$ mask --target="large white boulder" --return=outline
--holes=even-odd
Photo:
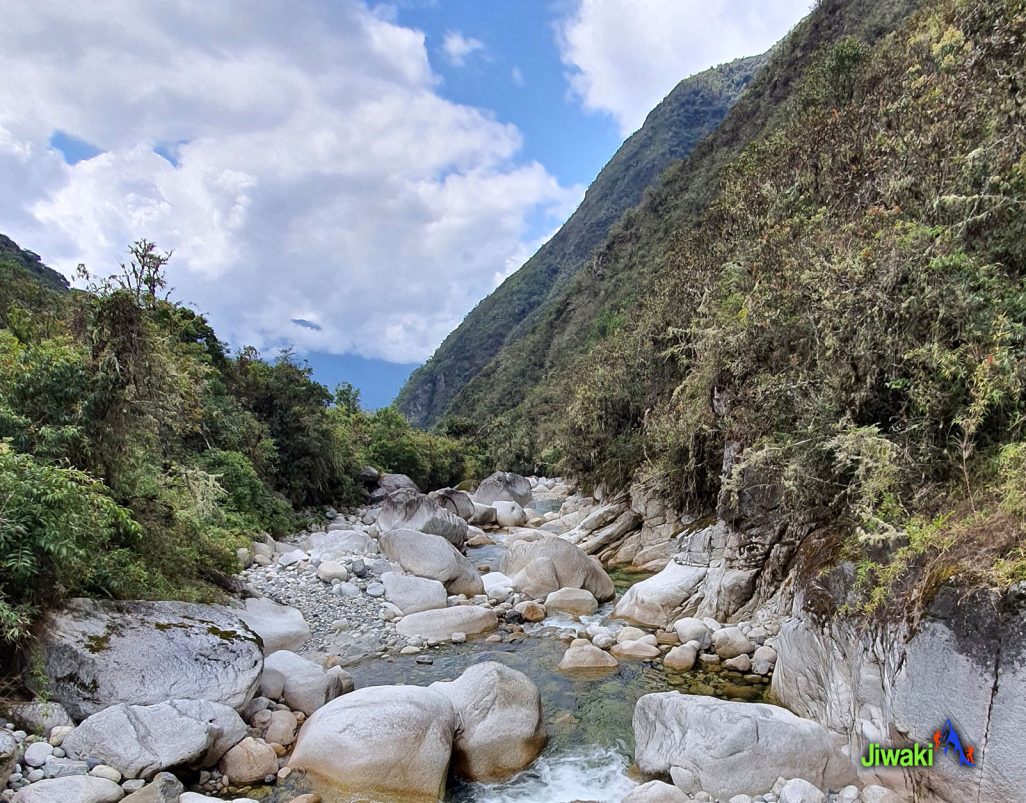
[[[590,592],[600,602],[611,600],[615,595],[615,589],[611,580],[597,559],[590,557],[574,545],[559,537],[537,535],[510,542],[501,562],[500,571],[511,578],[515,588],[535,598],[543,598],[552,592],[564,588],[583,588]]]
[[[385,591],[385,599],[395,605],[405,614],[447,607],[447,594],[445,586],[439,581],[412,575],[402,575],[386,571],[381,578]]]
[[[374,554],[378,552],[377,544],[372,537],[365,532],[353,530],[342,530],[319,533],[314,533],[310,536],[311,558],[320,562],[331,561],[336,561],[347,555],[363,555]]]
[[[474,565],[448,541],[440,536],[411,530],[401,529],[381,533],[379,541],[382,552],[388,559],[397,563],[409,574],[436,580],[442,583],[450,594],[463,594],[469,597],[483,593],[484,589],[478,572]]]
[[[481,482],[473,495],[474,501],[483,505],[493,505],[498,501],[515,502],[522,506],[528,506],[532,497],[532,491],[530,483],[525,477],[509,472],[496,472]]]
[[[280,604],[263,597],[247,598],[244,609],[238,611],[238,616],[262,639],[264,655],[281,650],[296,650],[301,648],[310,637],[310,629],[301,613],[298,609]]]
[[[562,588],[547,595],[544,602],[547,612],[559,611],[578,617],[594,614],[598,608],[598,603],[593,594],[585,589],[573,588]]]
[[[498,626],[496,614],[489,609],[472,605],[461,605],[452,607],[415,613],[403,617],[397,625],[397,631],[404,636],[421,636],[431,639],[449,639],[453,633],[462,633],[472,635],[492,631]]]
[[[353,796],[363,799],[405,800],[414,803],[436,803],[443,795],[457,723],[456,713],[447,696],[433,689],[410,686],[379,686],[363,688],[337,699],[320,709],[304,723],[289,763],[293,769],[306,771],[308,780],[316,791],[331,798]]]
[[[385,500],[376,523],[382,531],[404,529],[439,535],[459,550],[465,546],[467,531],[467,522],[455,514],[442,507],[434,500],[418,492],[408,489],[401,489],[388,496]]]
[[[64,705],[70,715],[79,721],[109,706],[120,703],[150,705],[172,699],[210,700],[240,710],[253,696],[264,661],[258,637],[235,613],[225,607],[173,602],[128,602],[76,599],[48,617],[36,645],[50,698]]]
[[[841,751],[842,738],[810,720],[802,719],[783,708],[765,704],[730,702],[709,697],[668,692],[644,695],[636,704],[633,721],[636,742],[635,761],[640,771],[650,776],[666,776],[673,769],[674,784],[690,795],[702,790],[725,800],[736,794],[762,794],[772,787],[778,777],[802,778],[821,788],[843,786],[855,780],[852,762]]]
[[[705,568],[682,565],[672,561],[657,574],[630,587],[615,606],[614,616],[652,627],[666,627],[685,615],[694,613],[698,605],[692,603],[704,580],[707,572]]]
[[[496,662],[483,662],[471,666],[454,682],[435,682],[429,687],[447,696],[456,711],[460,725],[455,738],[453,761],[456,771],[462,776],[474,781],[491,782],[504,779],[525,768],[538,756],[545,744],[547,737],[539,691],[533,682],[523,673]]]
[[[339,667],[328,668],[288,651],[279,651],[267,656],[260,680],[260,694],[271,699],[284,701],[291,709],[301,711],[308,716],[330,701],[353,690],[354,684],[351,676]]]
[[[528,521],[528,516],[523,507],[516,502],[498,501],[493,504],[496,516],[496,523],[501,527],[509,528],[512,527],[520,527],[526,525]]]
[[[107,779],[84,775],[57,778],[39,781],[21,789],[13,796],[12,803],[77,803],[115,803],[123,798],[125,793],[119,785]]]
[[[83,760],[95,759],[115,768],[126,778],[151,779],[157,772],[182,766],[207,767],[214,765],[226,751],[243,739],[247,733],[246,725],[236,712],[229,707],[207,701],[174,700],[150,706],[115,705],[88,717],[63,740],[62,747],[70,757]]]
[[[574,642],[565,652],[558,666],[561,671],[573,671],[608,670],[616,668],[619,664],[616,658],[592,644]]]

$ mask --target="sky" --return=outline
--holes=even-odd
[[[191,303],[232,346],[256,345],[266,356],[288,346],[309,360],[318,379],[331,387],[345,379],[360,387],[368,408],[388,404],[412,368],[424,361],[471,309],[529,257],[571,214],[599,169],[678,81],[709,66],[766,50],[808,12],[810,0],[491,0],[247,0],[136,2],[129,0],[13,0],[5,5],[0,70],[0,230],[70,277],[81,262],[97,276],[116,270],[134,239],[145,238],[174,253],[169,271],[176,298]]]

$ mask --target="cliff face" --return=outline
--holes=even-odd
[[[423,427],[435,424],[446,413],[455,397],[507,343],[517,340],[533,327],[532,316],[547,300],[557,295],[568,280],[584,267],[592,251],[603,242],[625,211],[640,202],[646,190],[657,184],[664,169],[686,157],[703,137],[714,131],[767,58],[758,55],[719,66],[683,80],[649,115],[641,129],[625,141],[589,188],[582,203],[559,231],[522,267],[474,309],[424,366],[415,371],[398,397],[397,403],[406,416]]]
[[[18,267],[41,284],[51,289],[59,291],[67,291],[71,285],[63,275],[43,264],[40,257],[34,253],[20,247],[13,240],[0,233],[0,263],[7,263]]]

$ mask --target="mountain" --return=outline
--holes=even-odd
[[[414,371],[396,401],[403,413],[420,426],[437,424],[461,389],[508,343],[530,330],[532,313],[553,296],[585,265],[593,250],[601,244],[622,214],[641,200],[646,190],[657,183],[664,169],[683,158],[720,123],[766,59],[764,55],[735,60],[685,79],[650,113],[641,129],[627,139],[593,182],[577,210],[548,242],[524,265],[472,311],[425,365]]]
[[[0,263],[6,263],[18,266],[42,284],[54,290],[65,291],[69,289],[69,283],[63,275],[43,264],[40,257],[33,252],[23,249],[7,236],[0,234]]]

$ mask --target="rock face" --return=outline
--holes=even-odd
[[[354,689],[352,677],[338,666],[329,669],[289,651],[279,651],[268,656],[260,680],[260,695],[276,700],[282,700],[291,708],[310,715],[328,702]]]
[[[473,564],[449,542],[440,536],[409,530],[401,529],[382,533],[379,542],[384,555],[401,566],[407,573],[436,580],[442,583],[450,594],[463,594],[469,597],[485,592],[480,576]]]
[[[431,498],[411,489],[401,489],[389,495],[385,500],[376,523],[383,532],[394,530],[412,530],[441,536],[458,549],[463,549],[466,539],[468,522],[444,508]]]
[[[532,497],[532,492],[530,482],[527,478],[510,472],[496,472],[481,482],[473,495],[474,501],[480,504],[490,506],[499,501],[514,502],[522,506],[528,506]]]
[[[408,686],[382,686],[363,688],[333,701],[319,710],[304,723],[288,766],[305,771],[314,789],[326,795],[357,795],[364,799],[434,803],[443,796],[457,719],[453,706],[445,695],[433,689]]]
[[[562,538],[550,536],[539,536],[530,540],[524,539],[510,542],[501,562],[500,571],[512,579],[514,587],[535,598],[543,598],[552,592],[564,588],[582,588],[587,590],[600,602],[611,600],[615,595],[615,589],[611,580],[597,560],[586,555],[577,547]]]
[[[48,618],[37,644],[52,699],[62,703],[74,719],[81,720],[107,707],[120,703],[147,705],[174,699],[210,700],[240,710],[253,696],[263,663],[259,639],[234,613],[225,607],[169,602],[123,602],[76,599]]]
[[[447,488],[430,492],[428,496],[444,509],[464,520],[469,522],[475,516],[475,506],[473,500],[468,492]]]
[[[418,635],[431,639],[448,640],[452,634],[457,632],[472,635],[493,630],[499,625],[495,613],[489,609],[471,605],[463,605],[411,614],[398,621],[397,630],[401,635],[410,636]]]
[[[14,795],[13,803],[88,803],[115,803],[124,797],[124,792],[118,784],[106,779],[89,776],[70,776],[40,781],[22,789]]]
[[[405,614],[447,607],[447,591],[440,581],[415,576],[399,575],[392,572],[385,572],[381,578],[385,588],[385,599],[394,604]]]
[[[281,650],[296,650],[301,648],[310,637],[310,629],[300,611],[265,598],[251,598],[246,600],[245,608],[237,613],[239,618],[260,637],[263,643],[263,650],[266,655]]]
[[[644,695],[636,704],[633,722],[636,741],[635,761],[642,773],[666,776],[673,769],[674,784],[690,795],[703,790],[718,798],[727,799],[736,794],[760,794],[771,788],[778,777],[803,778],[822,788],[843,786],[855,779],[851,761],[841,752],[841,738],[814,722],[800,718],[785,709],[766,704],[729,702],[713,698],[669,692]]]
[[[246,736],[246,725],[234,710],[226,706],[206,701],[178,700],[150,706],[116,705],[90,716],[65,738],[62,746],[70,757],[83,760],[97,759],[119,771],[124,777],[150,779],[158,772],[181,766],[212,766],[230,748]]]
[[[461,724],[455,738],[453,760],[455,770],[462,776],[473,781],[490,782],[502,780],[526,767],[539,755],[547,740],[540,695],[536,686],[526,675],[496,662],[485,662],[471,666],[455,681],[433,683],[430,688],[443,694],[450,700]]]

